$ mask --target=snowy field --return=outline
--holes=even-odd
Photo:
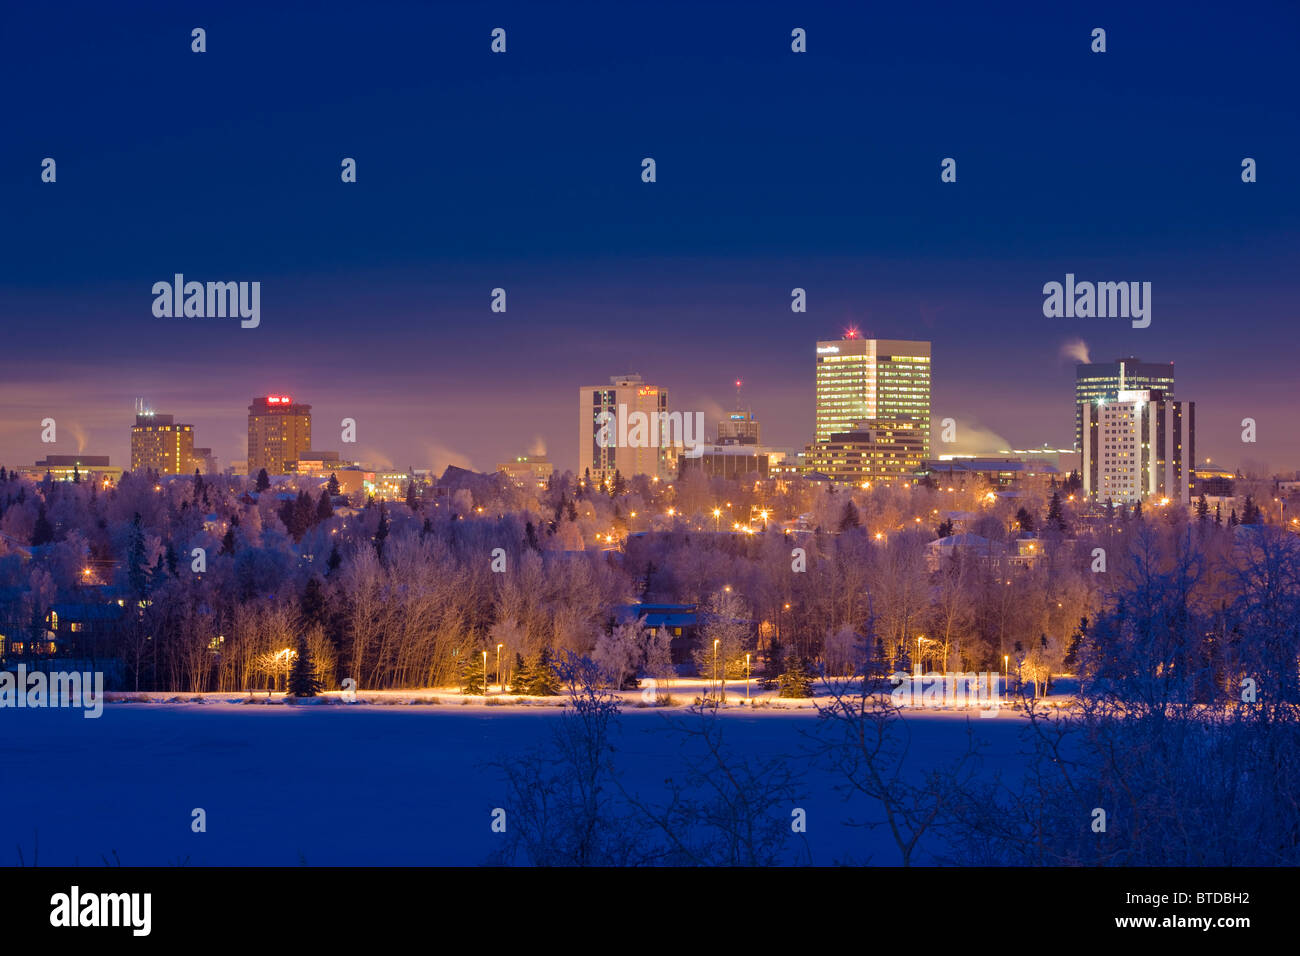
[[[209,695],[200,702],[108,702],[100,719],[88,720],[77,710],[0,709],[0,765],[4,778],[0,864],[103,866],[105,860],[124,865],[477,865],[487,860],[502,838],[490,831],[492,809],[503,804],[505,787],[492,761],[548,740],[561,700],[533,701],[530,706],[491,706],[453,693],[362,694],[360,703],[314,706],[252,705],[236,696]],[[985,771],[1018,777],[1023,768],[1022,718],[1009,711],[981,720],[975,711],[912,711],[905,720],[912,737],[911,771],[950,761],[963,750],[968,721],[985,746]],[[632,691],[619,721],[615,759],[630,789],[657,796],[664,778],[682,772],[682,737],[666,727],[670,719],[691,719],[682,708],[635,708],[640,695]],[[892,866],[899,858],[883,829],[869,832],[842,825],[851,812],[827,776],[813,773],[806,777],[807,840],[814,864],[830,864],[845,858]],[[798,753],[819,720],[808,702],[791,709],[728,707],[722,715],[725,740],[736,753],[766,756]],[[206,810],[206,833],[191,832],[192,810]],[[441,703],[403,703],[436,697]]]

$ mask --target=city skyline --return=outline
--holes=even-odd
[[[208,11],[209,52],[190,53],[188,19],[171,13],[140,19],[124,32],[109,9],[81,10],[84,40],[72,42],[35,11],[15,11],[11,35],[24,37],[0,69],[45,76],[43,97],[14,103],[2,169],[7,229],[0,244],[0,457],[19,462],[82,448],[126,461],[116,411],[140,395],[183,418],[224,462],[241,457],[240,397],[280,392],[311,397],[320,423],[357,418],[359,456],[402,466],[476,465],[545,447],[555,461],[577,461],[570,387],[631,367],[669,387],[679,407],[726,412],[738,377],[773,446],[804,445],[814,387],[806,373],[806,344],[856,325],[864,335],[935,341],[933,417],[953,417],[979,446],[1071,445],[1073,369],[1060,353],[1080,338],[1100,361],[1128,355],[1177,362],[1180,392],[1197,397],[1200,457],[1266,472],[1300,465],[1292,357],[1278,344],[1300,301],[1300,191],[1284,165],[1298,143],[1287,66],[1295,9],[1269,3],[1226,22],[1118,8],[1103,12],[1112,44],[1104,57],[1089,52],[1088,23],[1067,10],[1029,8],[991,32],[983,10],[796,11],[759,2],[740,23],[723,11],[679,7],[692,26],[687,37],[674,19],[555,17],[525,7],[511,11],[511,52],[493,57],[480,13],[452,8],[398,36],[381,13],[323,3],[308,21],[283,11]],[[1045,318],[1042,287],[1066,277],[1151,282],[1150,327],[1110,318]],[[178,274],[197,281],[260,282],[260,321],[155,316],[153,286]],[[55,450],[37,442],[43,417],[67,423]],[[802,17],[810,53],[789,54],[790,26]],[[152,62],[169,80],[120,69],[121,62]],[[352,64],[345,79],[319,50],[335,50]],[[58,160],[58,182],[40,182],[42,157]],[[1239,441],[1244,417],[1258,421],[1258,444]],[[1258,161],[1258,182],[1241,182],[1242,157]],[[356,158],[357,182],[340,182],[342,158]],[[640,181],[645,156],[657,159],[657,182]],[[956,158],[957,182],[940,181],[943,158]],[[807,312],[791,313],[793,288],[807,291]],[[490,311],[495,288],[508,292],[508,311]],[[293,95],[268,101],[263,90],[288,83]],[[726,91],[721,115],[700,89]],[[434,59],[425,49],[433,34],[449,40]],[[159,123],[167,117],[220,117],[212,122]],[[670,52],[676,68],[643,73]],[[1190,64],[1187,49],[1215,51]]]
[[[582,471],[582,459],[576,444],[570,457],[553,449],[564,446],[563,437],[556,441],[539,429],[532,429],[533,437],[518,445],[493,444],[491,439],[481,444],[475,456],[459,453],[439,443],[433,428],[425,432],[407,427],[395,445],[418,450],[407,457],[375,442],[367,443],[360,439],[354,444],[341,442],[342,420],[349,417],[357,419],[357,433],[362,436],[369,431],[367,419],[343,413],[346,407],[367,407],[363,401],[356,406],[330,402],[322,403],[314,399],[303,407],[338,408],[339,429],[326,429],[317,444],[348,451],[342,457],[346,460],[356,460],[378,469],[396,469],[412,467],[440,472],[449,465],[490,472],[498,462],[524,455],[547,455],[559,470]],[[1089,363],[1076,363],[1068,374],[1063,376],[1062,393],[1068,388],[1074,393],[1057,422],[1053,437],[1064,436],[1061,441],[1038,440],[1032,435],[1008,437],[975,423],[974,427],[959,414],[950,415],[936,406],[931,411],[931,458],[952,454],[983,455],[1006,453],[1013,449],[1070,448],[1069,432],[1077,421],[1079,388],[1078,370],[1089,365],[1101,368],[1114,363],[1093,358]],[[34,430],[33,452],[42,457],[48,455],[107,455],[115,463],[128,463],[132,460],[130,429],[124,439],[118,433],[117,412],[100,402],[95,411],[99,423],[93,430],[85,428],[76,416],[72,420],[71,436],[65,429],[55,443],[40,442],[40,428]],[[1197,466],[1204,467],[1210,461],[1213,467],[1254,472],[1258,474],[1285,473],[1300,469],[1300,456],[1260,468],[1248,450],[1238,461],[1209,451],[1198,424]],[[785,425],[784,434],[795,434],[794,419],[810,417],[817,407],[816,386],[810,383],[807,408],[791,410],[790,406],[765,408],[752,399],[750,388],[746,385],[746,404],[765,425],[772,420]],[[247,445],[249,405],[244,404],[244,427],[223,446],[218,441],[211,446],[212,456],[219,463],[218,472],[224,471],[234,463],[249,461]],[[671,411],[704,411],[707,423],[705,442],[712,441],[713,430],[719,421],[725,421],[735,410],[709,396],[691,408],[684,408],[675,401],[670,404]],[[195,436],[220,433],[226,418],[226,403],[213,400],[211,413],[181,415],[189,423],[194,423]],[[812,439],[814,431],[810,426],[801,440],[764,442],[769,446],[799,453]],[[950,416],[958,423],[956,442],[938,441],[940,422]],[[29,466],[34,457],[9,455],[0,446],[0,462],[14,466]],[[693,391],[689,384],[663,386],[671,394]],[[854,341],[861,334],[851,326],[839,341]],[[1204,404],[1198,401],[1198,417],[1204,422],[1208,416]],[[169,402],[185,404],[184,392],[177,391]],[[384,419],[393,417],[383,406],[377,406],[376,415]],[[935,376],[930,383],[935,390],[942,386],[942,376]],[[473,428],[475,419],[462,415],[461,422]],[[1177,362],[1144,363],[1144,367],[1162,363],[1177,369]],[[824,348],[829,339],[818,339],[814,348]],[[572,395],[572,385],[556,387]],[[627,376],[606,376],[610,382]],[[421,446],[426,450],[424,458],[419,457]],[[1240,440],[1239,429],[1231,435]],[[116,451],[118,445],[126,446],[124,451]],[[581,386],[580,393],[593,386]],[[571,431],[572,425],[557,432]],[[1180,385],[1180,394],[1189,388]],[[530,432],[526,426],[521,434]],[[727,383],[734,389],[733,380]]]

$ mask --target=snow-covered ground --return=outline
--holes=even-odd
[[[527,706],[501,706],[461,697],[456,691],[362,694],[356,704],[295,706],[273,696],[270,706],[250,705],[245,695],[207,695],[197,702],[160,702],[109,701],[100,719],[86,720],[77,709],[0,709],[0,766],[4,781],[0,834],[0,863],[103,865],[105,859],[125,865],[218,865],[477,864],[486,860],[502,837],[491,832],[491,811],[504,803],[504,784],[492,761],[548,740],[562,699],[530,700]],[[916,770],[950,760],[963,751],[968,721],[986,746],[986,770],[1019,775],[1022,719],[1007,709],[993,719],[979,719],[974,711],[912,710],[907,715]],[[682,708],[637,708],[640,692],[628,692],[615,743],[617,763],[632,788],[655,795],[664,778],[680,772],[682,739],[666,722],[689,717]],[[849,812],[825,775],[809,774],[804,799],[813,862],[827,865],[847,856],[886,865],[899,862],[886,834],[844,827]],[[770,707],[729,707],[723,715],[725,738],[737,754],[795,754],[818,722],[810,701],[771,701]],[[192,810],[206,812],[206,833],[191,832]],[[694,689],[675,685],[672,693],[688,704]]]

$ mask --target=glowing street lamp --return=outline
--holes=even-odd
[[[483,675],[484,695],[486,698],[487,692],[487,663],[488,653],[485,649],[482,653],[483,659]]]
[[[501,677],[501,650],[503,646],[503,643],[498,643],[497,648],[497,662],[496,660],[497,670],[498,685],[503,692],[503,687]]]
[[[714,644],[713,678],[713,681],[715,686],[714,691],[717,692],[718,670],[718,665],[717,658],[720,639],[715,639]]]
[[[720,521],[721,509],[716,507],[711,511],[715,519],[715,532],[720,530]]]
[[[747,652],[745,657],[746,669],[746,700],[750,700],[750,653]]]

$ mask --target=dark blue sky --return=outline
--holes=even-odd
[[[358,418],[361,455],[396,465],[492,464],[543,443],[562,468],[576,464],[576,388],[631,369],[670,388],[675,407],[721,411],[739,377],[773,444],[802,445],[812,432],[813,342],[855,324],[869,334],[934,341],[934,411],[988,446],[1071,442],[1073,370],[1060,348],[1080,337],[1099,360],[1127,354],[1176,363],[1179,396],[1198,401],[1199,457],[1278,470],[1300,467],[1294,339],[1300,283],[1296,4],[1168,5],[1134,12],[1128,4],[757,4],[291,4],[33,5],[4,12],[0,57],[5,102],[0,163],[0,462],[28,463],[43,454],[38,420],[54,415],[63,427],[56,451],[106,452],[125,465],[133,397],[193,423],[224,463],[243,456],[244,415],[252,395],[284,391],[316,406],[315,445],[338,449],[337,420]],[[193,279],[261,281],[262,327],[248,331],[229,320],[154,318],[150,286],[178,271]],[[1153,282],[1153,324],[1140,331],[1121,319],[1044,319],[1041,286],[1069,272],[1091,279]],[[1259,420],[1259,444],[1240,444],[1241,418]],[[809,313],[789,312],[793,286],[808,289]],[[489,312],[490,289],[507,288],[509,312]],[[342,157],[357,158],[358,183],[339,182]],[[1240,182],[1242,157],[1259,161],[1259,183]],[[958,183],[940,183],[939,161],[957,158]],[[491,29],[508,30],[508,53],[489,53]],[[208,53],[190,53],[192,27],[207,29]],[[808,54],[789,51],[794,26],[808,30]],[[57,159],[57,184],[39,182],[43,157]],[[1107,29],[1107,53],[1089,52],[1092,28]],[[657,159],[658,183],[640,182],[644,156]]]

